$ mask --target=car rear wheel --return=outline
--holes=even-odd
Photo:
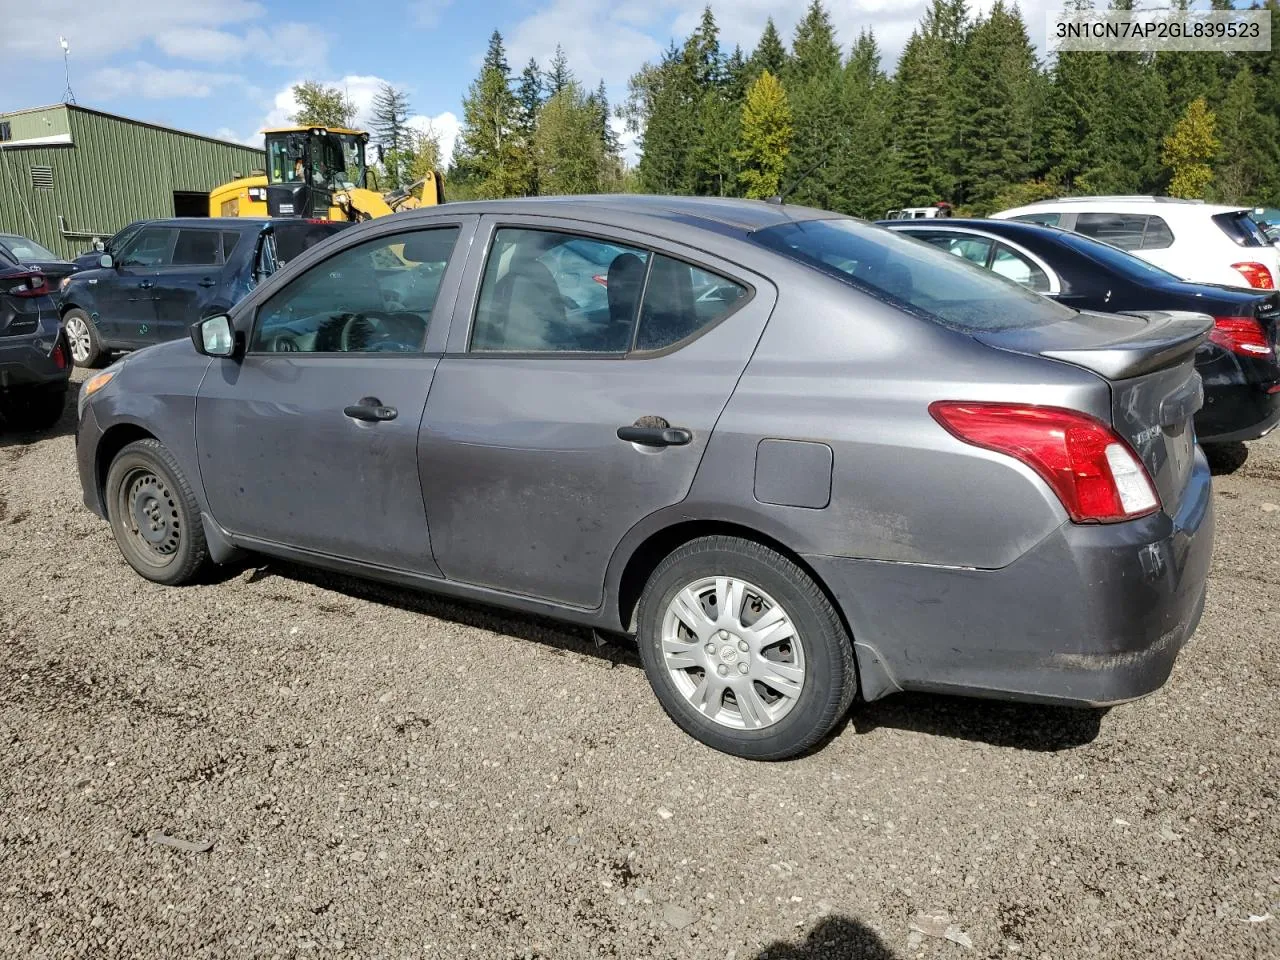
[[[113,461],[108,473],[105,498],[114,537],[126,561],[143,577],[162,584],[179,585],[192,581],[206,562],[208,554],[197,502],[173,455],[155,439],[145,439],[126,445]]]
[[[67,311],[63,318],[65,331],[72,358],[76,366],[85,367],[96,367],[105,356],[105,352],[95,326],[86,313],[77,307]]]
[[[818,585],[793,562],[761,544],[720,535],[690,541],[667,557],[652,575],[640,600],[637,641],[648,679],[663,708],[682,729],[708,746],[743,758],[773,760],[794,756],[819,743],[845,715],[858,688],[851,641],[837,613]]]

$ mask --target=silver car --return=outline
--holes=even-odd
[[[79,401],[78,459],[85,504],[110,523],[124,557],[145,578],[177,585],[248,550],[634,636],[653,690],[674,721],[705,744],[746,758],[788,758],[819,743],[860,694],[867,701],[901,690],[930,690],[1083,705],[1111,704],[1150,694],[1164,682],[1202,612],[1213,532],[1210,474],[1191,427],[1203,393],[1192,359],[1211,322],[1198,314],[1079,314],[945,253],[850,217],[763,202],[631,196],[449,204],[360,224],[304,253],[226,314],[193,325],[191,338],[139,351],[85,383]],[[605,261],[601,299],[570,296],[584,261]]]

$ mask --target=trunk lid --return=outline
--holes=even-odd
[[[1212,318],[1204,314],[1168,311],[1146,311],[1124,315],[1081,313],[1074,317],[1034,327],[978,333],[976,338],[992,347],[1066,362],[1092,371],[1111,383],[1113,428],[1130,443],[1146,467],[1168,513],[1175,514],[1194,463],[1195,439],[1193,417],[1203,404],[1203,388],[1194,367],[1194,353],[1213,327]]]

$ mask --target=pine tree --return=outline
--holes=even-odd
[[[372,102],[371,126],[384,150],[384,166],[390,187],[399,187],[405,180],[411,160],[411,141],[406,123],[411,110],[407,94],[388,83],[382,82]]]
[[[637,181],[640,189],[650,193],[686,194],[694,192],[695,173],[691,161],[690,131],[696,128],[699,102],[698,89],[679,49],[673,43],[664,54],[659,64],[646,66],[629,80],[629,95],[624,113],[629,129],[640,134],[641,155],[637,170]]]
[[[1280,186],[1280,119],[1259,112],[1257,104],[1257,83],[1251,70],[1243,65],[1228,84],[1222,103],[1216,113],[1216,127],[1222,142],[1221,159],[1214,172],[1214,196],[1222,202],[1260,205],[1274,200]]]
[[[405,185],[411,185],[430,176],[440,168],[442,159],[439,134],[429,126],[424,130],[407,130],[409,161],[406,168]]]
[[[1171,133],[1164,139],[1161,162],[1173,172],[1168,188],[1171,196],[1191,199],[1202,198],[1213,177],[1211,163],[1221,145],[1214,135],[1214,116],[1203,97],[1198,97],[1190,103]]]
[[[766,70],[748,87],[741,117],[740,143],[734,155],[742,167],[739,176],[744,188],[744,195],[750,198],[763,199],[780,194],[793,134],[790,109],[783,86],[772,73]]]
[[[892,85],[881,69],[878,45],[873,32],[863,29],[855,43],[845,68],[842,95],[849,135],[838,157],[836,169],[839,186],[834,208],[870,218],[880,218],[894,202],[894,161],[891,130]]]
[[[748,72],[749,64],[740,46],[735,45],[734,50],[726,60],[724,70],[724,83],[729,100],[737,104],[743,102],[748,82]]]
[[[898,169],[898,178],[895,205],[924,205],[950,199],[955,182],[948,164],[953,125],[950,113],[948,48],[941,38],[916,31],[909,39],[900,59],[895,80],[894,130]]]
[[[797,25],[792,47],[792,55],[789,65],[788,77],[793,83],[831,76],[841,65],[840,49],[835,40],[835,34],[828,11],[820,0],[812,0],[804,16]]]
[[[719,29],[710,6],[704,7],[699,25],[689,37],[684,46],[683,57],[696,86],[703,91],[721,84],[723,80],[724,63],[719,44]]]
[[[537,161],[541,189],[545,195],[573,195],[599,192],[604,163],[604,148],[600,135],[598,110],[576,81],[570,80],[559,92],[552,95],[543,106],[539,118],[536,137]]]
[[[787,200],[826,209],[838,207],[842,193],[840,159],[849,146],[849,124],[846,105],[842,96],[844,80],[841,55],[828,12],[820,0],[812,0],[805,14],[796,27],[791,56],[781,79],[786,89],[794,126],[794,137],[785,178],[787,188],[793,188]]]
[[[292,95],[299,108],[290,117],[291,122],[299,126],[350,127],[355,121],[357,109],[343,91],[335,87],[328,87],[315,81],[305,81],[292,87]]]
[[[470,181],[476,196],[494,198],[521,195],[526,185],[524,166],[521,161],[519,141],[516,132],[518,105],[509,85],[509,70],[501,34],[493,31],[479,77],[471,84],[463,103],[464,122],[455,151],[454,164],[465,179]]]
[[[766,70],[779,79],[787,67],[788,55],[772,17],[768,17],[760,41],[748,61],[749,80],[753,80]]]
[[[1034,51],[1019,12],[1005,8],[1003,0],[996,0],[988,16],[973,27],[962,50],[956,73],[956,128],[953,142],[958,176],[952,202],[973,206],[979,213],[991,212],[991,201],[1011,184],[1023,181],[1033,173],[1034,127],[1032,110],[1035,95],[1037,66]]]
[[[520,168],[519,178],[522,182],[520,193],[534,197],[539,194],[535,141],[538,119],[543,103],[543,81],[542,74],[536,59],[531,58],[522,71],[516,93],[516,108],[514,130],[517,139]]]
[[[557,44],[555,52],[546,76],[545,91],[548,98],[562,91],[575,80],[573,73],[569,66],[567,57],[561,45]]]

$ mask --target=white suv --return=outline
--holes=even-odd
[[[1009,219],[1055,226],[1089,236],[1130,252],[1186,280],[1238,287],[1274,289],[1280,281],[1280,262],[1277,251],[1251,217],[1249,208],[1217,205],[1162,197],[1081,197],[1049,200],[992,214],[994,219]]]

